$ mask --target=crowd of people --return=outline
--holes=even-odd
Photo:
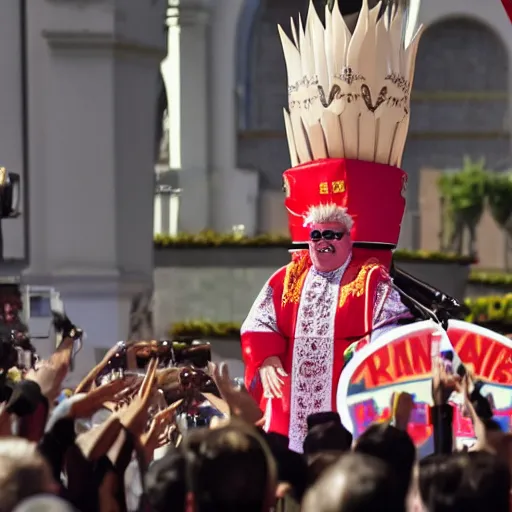
[[[60,346],[48,360],[36,362],[33,368],[3,374],[0,420],[0,512],[61,511],[145,511],[256,512],[285,511],[326,512],[343,511],[434,512],[509,511],[511,475],[512,437],[493,422],[490,404],[476,389],[470,392],[469,381],[453,375],[441,361],[433,370],[431,419],[435,453],[421,460],[406,428],[414,405],[413,397],[405,392],[396,396],[392,420],[372,425],[356,440],[343,425],[338,414],[329,411],[308,416],[308,431],[301,453],[289,450],[289,438],[264,430],[266,418],[249,393],[230,378],[226,365],[209,364],[203,369],[184,364],[179,367],[159,364],[158,353],[164,354],[160,344],[143,343],[134,357],[142,370],[121,372],[111,361],[119,356],[119,346],[114,347],[68,397],[62,388],[72,360],[73,347],[81,331],[68,322]],[[464,394],[466,410],[473,420],[478,442],[469,452],[453,452],[452,409],[447,398],[456,389]],[[201,424],[190,419],[200,416],[198,407],[211,409]]]

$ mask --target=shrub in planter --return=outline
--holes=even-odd
[[[442,175],[438,184],[443,206],[444,219],[443,231],[449,227],[447,235],[442,241],[442,246],[461,255],[464,254],[463,244],[464,240],[464,231],[467,230],[469,234],[469,242],[468,253],[474,256],[476,247],[475,231],[484,211],[487,193],[489,173],[486,169],[484,160],[472,161],[469,157],[465,157],[462,168],[456,172],[447,172]]]
[[[156,235],[154,239],[155,247],[159,249],[171,248],[176,249],[213,248],[290,248],[292,244],[291,240],[287,237],[279,235],[264,234],[252,237],[241,236],[237,234],[230,233],[224,234],[211,231],[206,231],[195,234],[182,233],[175,236],[167,235]],[[470,264],[475,262],[475,258],[464,256],[460,256],[454,253],[404,250],[399,249],[394,252],[394,257],[396,261],[415,261],[452,262],[464,264]]]
[[[182,322],[172,325],[169,334],[171,338],[195,338],[199,339],[206,338],[231,338],[238,339],[240,335],[240,324],[229,322],[212,322],[205,320],[191,320],[193,321]]]
[[[512,273],[496,272],[489,272],[474,270],[476,271],[472,271],[469,277],[469,282],[475,284],[487,285],[492,286],[505,286],[507,287],[512,286]]]
[[[465,304],[469,307],[471,313],[466,319],[466,321],[484,325],[490,322],[495,323],[508,324],[512,325],[512,294],[508,294],[503,296],[495,296],[475,298],[470,298],[465,300]]]

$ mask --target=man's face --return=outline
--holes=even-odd
[[[352,242],[350,238],[350,233],[346,230],[344,225],[337,223],[316,223],[310,225],[310,235],[309,250],[311,259],[314,267],[321,272],[329,272],[339,268],[347,261],[352,249]]]

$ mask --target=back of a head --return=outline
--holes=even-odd
[[[303,451],[305,456],[309,457],[320,452],[333,451],[345,452],[351,450],[352,440],[352,434],[339,422],[332,421],[328,422],[312,425],[303,443]]]
[[[214,512],[218,511],[229,512],[241,511],[248,512],[263,512],[266,506],[270,506],[270,501],[275,489],[275,468],[269,452],[256,432],[249,428],[242,428],[238,425],[229,425],[222,428],[210,431],[189,462],[190,474],[189,478],[196,508],[199,512]]]
[[[277,474],[278,482],[282,483],[286,483],[290,485],[293,498],[300,502],[306,489],[308,477],[308,468],[305,459],[299,454],[288,449],[289,442],[288,438],[278,434],[272,433],[261,433],[262,436],[274,458],[277,468]]]
[[[510,473],[508,467],[495,456],[485,452],[470,452],[430,458],[420,463],[419,485],[422,501],[430,512],[451,512],[455,510],[462,510],[466,512],[478,512],[485,510],[496,512],[508,512],[509,508]]]
[[[334,464],[343,456],[343,452],[335,451],[327,451],[323,452],[320,452],[308,458],[308,477],[307,488],[311,487],[320,477],[326,470]]]
[[[416,458],[416,448],[410,436],[405,432],[385,423],[371,425],[358,439],[354,450],[359,453],[363,453],[377,458],[387,463],[397,476],[403,492],[404,496],[408,493],[412,477],[412,473]]]
[[[405,512],[405,501],[399,489],[395,475],[391,473],[385,463],[373,457],[355,453],[344,454],[344,456],[324,473],[306,494],[302,508],[302,512],[364,512],[381,510],[388,512]]]
[[[23,500],[35,495],[52,492],[55,484],[49,467],[45,460],[39,453],[35,444],[21,438],[13,437],[0,438],[0,512],[10,512]]]
[[[145,487],[147,498],[153,512],[165,512],[169,510],[184,510],[187,491],[185,474],[186,468],[185,455],[180,451],[176,450],[172,450],[159,460],[155,461],[149,468],[145,476]]]
[[[23,501],[15,508],[13,512],[74,512],[75,510],[72,506],[57,496],[47,495],[39,495],[41,496],[36,496]]]
[[[323,412],[315,413],[308,415],[307,420],[307,427],[309,432],[314,426],[332,422],[336,423],[340,425],[342,424],[340,415],[336,412],[332,411],[325,411]]]

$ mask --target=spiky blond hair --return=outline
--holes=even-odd
[[[348,213],[346,208],[339,206],[334,203],[327,203],[314,206],[311,206],[307,214],[305,222],[305,226],[315,223],[336,223],[341,224],[345,227],[347,231],[350,231],[353,225],[353,219]]]

